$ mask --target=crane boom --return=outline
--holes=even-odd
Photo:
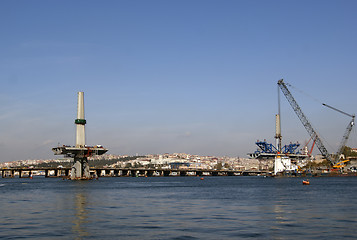
[[[352,117],[352,119],[348,125],[346,129],[343,137],[337,152],[336,155],[335,159],[335,163],[339,161],[339,157],[342,153],[349,137],[351,131],[354,125],[354,123],[355,115],[351,115]]]
[[[322,103],[322,105],[334,110],[350,117],[354,118],[355,116],[342,111],[338,109],[324,103]]]
[[[312,126],[304,114],[292,95],[283,80],[284,79],[282,79],[278,81],[278,85],[284,94],[288,101],[300,120],[312,139],[315,139],[315,143],[323,156],[332,164],[334,163],[329,153],[323,144],[323,143],[317,133],[313,128]]]
[[[346,129],[341,142],[340,144],[334,160],[335,160],[335,164],[339,161],[339,157],[342,153],[349,137],[351,131],[354,125],[355,116],[354,114],[352,115],[342,111],[336,108],[326,104],[322,103],[322,105],[327,107],[338,112],[339,112],[352,118]]]

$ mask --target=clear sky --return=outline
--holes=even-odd
[[[255,141],[265,139],[273,143],[275,131],[275,115],[277,111],[277,81],[282,78],[295,87],[291,91],[312,124],[323,137],[329,150],[335,152],[350,118],[321,106],[319,100],[349,113],[357,113],[356,91],[357,61],[357,1],[351,0],[245,0],[213,0],[141,1],[137,0],[119,1],[68,0],[60,1],[34,0],[1,0],[0,5],[0,161],[56,158],[50,149],[60,144],[74,145],[77,91],[85,91],[86,141],[89,145],[103,144],[113,154],[139,154],[185,152],[191,154],[246,157],[246,153],[256,150]],[[281,93],[282,132],[284,144],[294,141],[303,143],[310,138],[283,95]]]

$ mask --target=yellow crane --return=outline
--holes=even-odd
[[[340,169],[346,166],[345,162],[346,163],[350,161],[351,160],[345,160],[338,162],[332,166],[334,167],[332,168],[336,168]]]

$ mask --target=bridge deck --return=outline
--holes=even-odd
[[[165,169],[143,168],[101,168],[91,167],[90,170],[92,177],[113,177],[136,176],[150,177],[155,176],[239,176],[260,175],[260,174],[267,175],[271,173],[265,171],[253,171],[231,170],[223,170],[201,169]],[[43,175],[46,177],[68,177],[70,174],[71,168],[62,168],[40,167],[36,167],[32,168],[0,168],[1,176],[4,177],[14,177],[16,174],[20,177],[31,177],[35,175]]]

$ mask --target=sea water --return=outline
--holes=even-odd
[[[88,181],[71,181],[54,178],[35,177],[31,179],[20,178],[0,179],[0,239],[175,239],[349,239],[357,239],[357,177],[310,178],[310,185],[302,185],[302,178],[273,178],[234,176],[232,177],[205,177],[203,181],[198,177],[151,177],[147,178],[121,177],[111,177]]]

